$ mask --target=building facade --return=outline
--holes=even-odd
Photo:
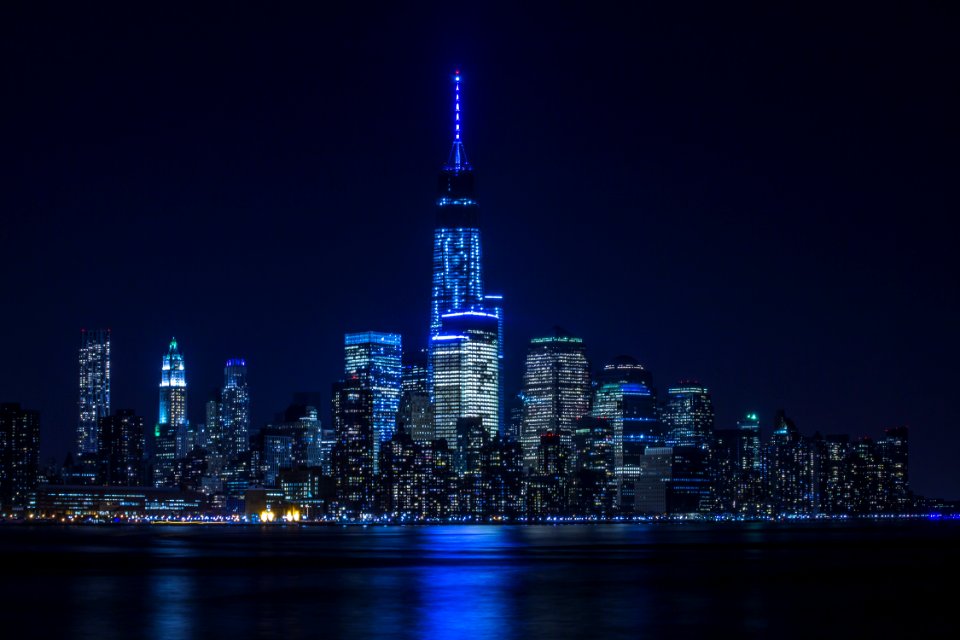
[[[709,391],[706,387],[696,382],[682,382],[668,388],[666,401],[660,412],[666,439],[668,446],[691,447],[708,449],[713,435],[714,425],[714,409]]]
[[[79,416],[77,428],[77,451],[80,456],[96,454],[98,450],[98,422],[100,418],[110,415],[111,333],[110,329],[87,330],[82,328],[79,352]]]
[[[557,326],[551,335],[533,338],[528,349],[523,378],[523,389],[524,409],[521,432],[521,444],[523,449],[525,466],[531,470],[537,465],[537,452],[541,442],[541,436],[547,433],[564,434],[565,445],[574,432],[576,421],[589,413],[591,388],[588,363],[582,339],[573,336]]]
[[[221,394],[221,403],[219,420],[223,443],[223,451],[224,463],[237,458],[249,450],[250,410],[250,398],[247,377],[247,365],[244,359],[227,359],[224,371],[225,382]]]
[[[40,431],[38,411],[24,410],[18,403],[2,403],[0,407],[0,514],[25,511],[32,508],[35,502],[35,494],[38,484],[38,466]]]
[[[457,421],[462,418],[480,418],[491,440],[499,435],[499,400],[498,319],[496,315],[480,311],[445,313],[443,317],[443,332],[433,337],[432,356],[435,438],[446,440],[451,449],[455,447],[457,435]]]
[[[402,340],[399,334],[368,331],[369,332],[347,333],[344,338],[345,358],[344,374],[349,378],[355,378],[363,388],[367,389],[372,393],[373,409],[372,421],[373,435],[373,458],[375,472],[378,468],[379,454],[381,444],[392,437],[395,430],[401,392],[402,372]]]

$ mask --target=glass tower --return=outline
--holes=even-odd
[[[566,438],[573,435],[576,421],[589,412],[590,398],[590,385],[589,368],[582,339],[572,336],[558,326],[551,335],[532,339],[528,351],[523,381],[524,415],[522,423],[521,441],[526,469],[534,468],[537,463],[537,449],[545,433],[564,434]]]
[[[110,415],[110,329],[90,330],[82,329],[79,353],[79,417],[77,429],[77,450],[80,455],[98,453],[98,422],[100,418]]]
[[[247,367],[244,359],[229,359],[226,363],[224,371],[225,381],[221,396],[221,405],[220,426],[223,439],[223,447],[224,461],[232,460],[249,450],[250,406],[250,401],[247,380]]]
[[[467,159],[461,138],[460,121],[460,75],[458,71],[455,75],[454,138],[448,159],[439,175],[436,224],[434,235],[433,272],[430,337],[438,335],[441,330],[441,316],[446,313],[465,310],[481,310],[484,302],[481,268],[481,251],[478,204],[474,196],[474,179],[472,166]]]
[[[358,379],[362,388],[370,390],[372,394],[373,461],[375,473],[378,469],[379,454],[381,443],[392,438],[395,431],[401,393],[402,365],[401,366],[402,343],[400,334],[373,332],[345,333],[345,377]]]
[[[483,427],[491,439],[496,438],[499,431],[499,402],[498,319],[495,314],[479,311],[462,311],[442,315],[442,332],[432,338],[432,360],[435,412],[435,438],[445,440],[452,448],[457,442],[457,421],[462,418],[481,418]]]
[[[668,446],[690,446],[704,449],[708,449],[714,427],[714,410],[709,390],[704,386],[696,382],[683,381],[667,390],[667,399],[662,412],[662,421],[666,434]]]
[[[642,455],[646,446],[663,446],[663,441],[657,416],[656,397],[651,373],[630,356],[619,356],[605,366],[600,375],[600,384],[595,393],[593,408],[593,417],[608,419],[613,429],[615,466],[622,471],[625,461],[625,455],[629,458],[630,454]]]

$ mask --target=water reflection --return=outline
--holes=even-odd
[[[512,592],[520,568],[506,564],[503,549],[511,547],[510,530],[503,528],[480,527],[436,528],[423,529],[417,543],[425,562],[418,570],[412,587],[417,590],[415,636],[419,638],[509,637],[517,631],[513,623],[518,617]]]
[[[192,572],[179,569],[166,570],[161,569],[151,575],[147,583],[149,590],[146,609],[149,614],[148,636],[160,640],[169,640],[173,638],[192,638],[196,622],[198,604],[195,592],[195,577]]]
[[[824,530],[763,525],[733,526],[649,526],[325,528],[129,529],[0,529],[0,567],[36,566],[37,570],[6,575],[0,582],[0,603],[47,636],[107,640],[114,638],[310,637],[446,638],[451,637],[548,638],[724,635],[757,636],[840,635],[887,635],[909,620],[912,636],[928,635],[951,624],[952,592],[937,588],[937,578],[960,569],[959,527],[948,523],[877,529],[854,525]]]

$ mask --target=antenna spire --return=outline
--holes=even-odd
[[[460,74],[459,70],[455,70],[454,80],[455,84],[455,134],[454,138],[455,142],[459,142],[460,140]]]
[[[459,69],[455,69],[454,74],[454,138],[447,164],[447,169],[457,172],[471,169],[465,154],[461,137],[461,108],[460,99],[461,77]]]

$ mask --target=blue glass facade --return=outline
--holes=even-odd
[[[401,355],[402,351],[402,343],[400,334],[373,332],[345,333],[345,376],[359,379],[361,388],[372,391],[373,464],[376,472],[378,464],[381,443],[392,438],[395,431],[401,393],[402,371]]]
[[[455,75],[455,121],[454,138],[449,156],[441,171],[438,183],[437,214],[434,238],[433,271],[430,337],[438,335],[441,329],[441,316],[446,313],[467,310],[481,310],[484,300],[481,267],[481,245],[478,224],[478,204],[474,195],[473,169],[466,157],[460,130],[460,73]]]

